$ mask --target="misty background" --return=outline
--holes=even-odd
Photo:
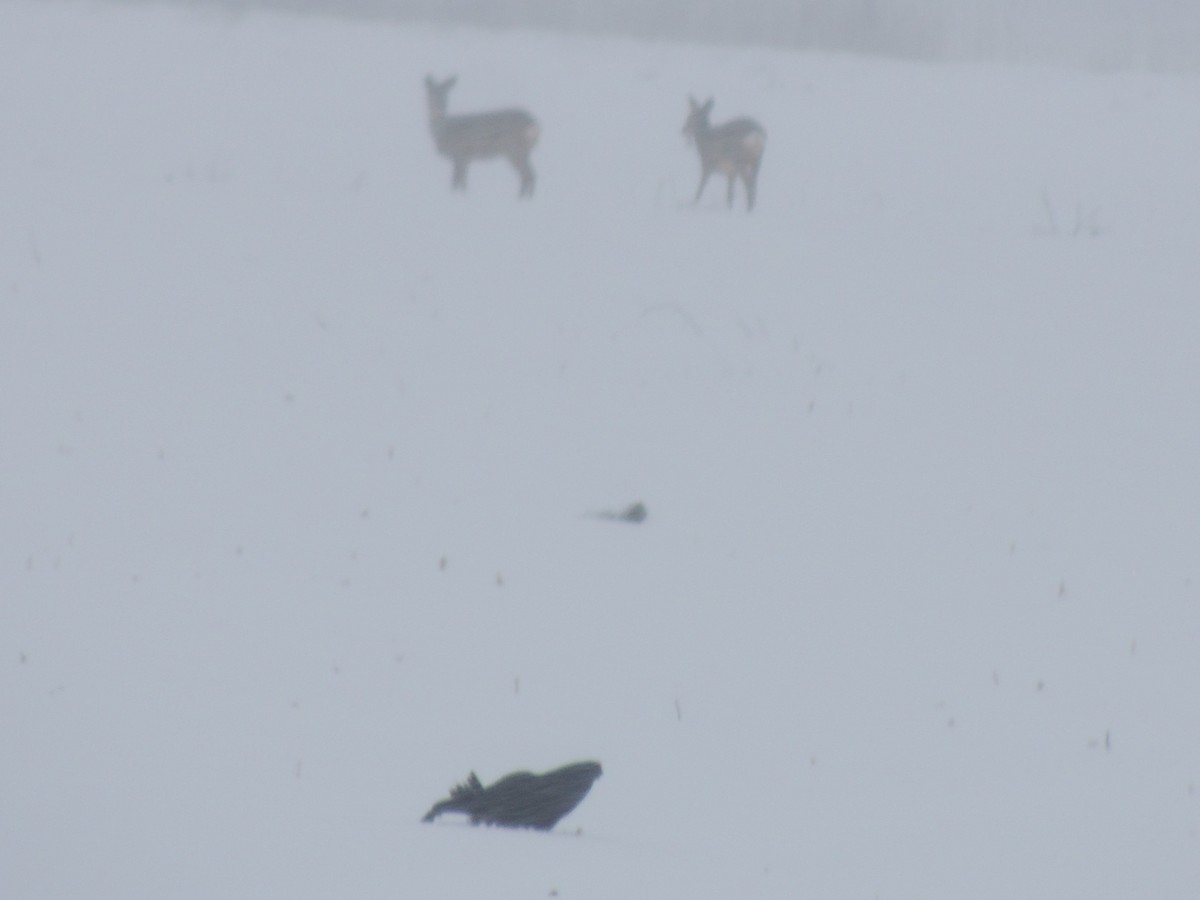
[[[570,33],[623,35],[646,39],[765,45],[930,60],[972,60],[1066,65],[1100,71],[1130,69],[1164,72],[1200,72],[1200,4],[1192,0],[181,0],[192,5],[271,9],[501,28],[541,28]]]
[[[216,0],[0,0],[0,422],[0,857],[0,900],[532,900],[1132,900],[1196,900],[1200,873],[1200,304],[1196,304],[1200,75],[1142,71],[1195,67],[1195,5],[1146,2],[535,3],[265,2],[284,14]],[[597,758],[606,773],[583,804],[549,835],[419,820],[468,771],[485,780]],[[452,111],[520,103],[545,123],[532,202],[503,161],[473,166],[463,194],[431,138],[422,78],[459,73]],[[719,182],[694,206],[699,156],[680,134],[689,90],[717,96],[715,118],[752,115],[770,132],[757,208],[726,211]],[[637,501],[649,511],[640,525],[594,517]]]

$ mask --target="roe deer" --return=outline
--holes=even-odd
[[[756,181],[765,146],[766,134],[761,125],[749,118],[739,118],[715,127],[710,124],[709,117],[714,101],[711,97],[702,105],[689,96],[690,111],[683,128],[683,133],[696,143],[701,163],[700,182],[693,202],[698,203],[712,171],[718,171],[728,177],[727,206],[733,206],[735,178],[740,176],[745,184],[748,211],[754,208],[756,196]]]
[[[427,92],[429,124],[438,153],[453,161],[452,188],[465,190],[468,164],[473,160],[503,156],[511,162],[520,177],[519,196],[532,196],[536,177],[530,165],[529,155],[539,136],[539,128],[533,117],[523,109],[510,109],[463,115],[447,115],[447,97],[458,80],[455,75],[439,83],[427,75],[425,82]]]

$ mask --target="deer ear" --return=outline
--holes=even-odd
[[[425,78],[425,84],[427,88],[432,88],[436,87],[436,82],[431,74],[427,74]]]
[[[694,96],[689,94],[688,99],[689,105],[691,110],[694,111],[698,109],[699,105],[695,99]]]
[[[714,104],[714,98],[710,97],[703,105],[702,110],[705,113],[711,112]]]
[[[458,75],[452,75],[444,81],[442,86],[447,89],[451,88],[457,83],[458,79]]]

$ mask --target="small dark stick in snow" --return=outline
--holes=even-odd
[[[648,514],[646,507],[642,502],[638,501],[631,504],[622,510],[618,511],[600,511],[589,514],[595,518],[616,521],[622,521],[640,525],[647,518]]]

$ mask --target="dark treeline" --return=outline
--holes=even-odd
[[[962,59],[1048,63],[1104,70],[1131,68],[1159,71],[1200,71],[1200,3],[1189,0],[948,0],[184,0],[196,4],[243,8],[263,8],[498,28],[530,27],[577,33],[622,35],[650,39],[762,45],[933,60]]]

